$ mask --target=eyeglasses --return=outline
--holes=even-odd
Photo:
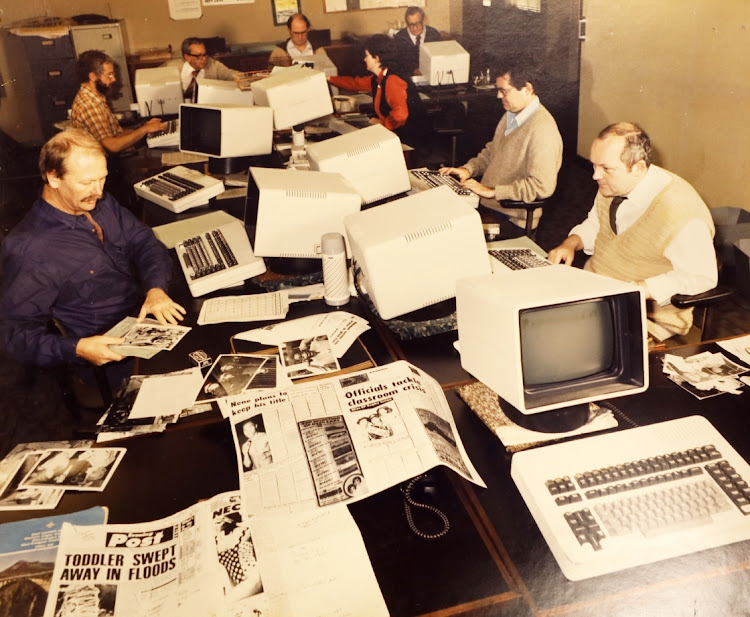
[[[421,20],[414,22],[407,22],[407,27],[412,28],[420,26],[423,24],[423,21]]]
[[[188,54],[188,55],[197,59],[202,59],[208,57],[208,54],[206,53],[202,53],[204,54]]]
[[[107,74],[103,74],[100,76],[109,79],[115,79],[116,77],[115,73],[105,73]]]
[[[505,96],[510,92],[516,89],[514,88],[506,88],[508,89],[498,87],[497,90],[497,92],[501,94],[503,96]]]
[[[297,32],[293,31],[289,31],[292,36],[301,36],[307,34],[309,31],[309,29],[305,29],[307,30]]]

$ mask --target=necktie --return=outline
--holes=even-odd
[[[416,40],[415,44],[417,48],[418,47],[420,46],[421,38],[421,34],[416,36]]]
[[[617,210],[621,204],[628,197],[619,196],[615,196],[612,200],[610,206],[609,212],[610,224],[612,231],[617,235],[616,217]]]
[[[93,227],[92,231],[95,232],[100,242],[103,243],[103,232],[101,226],[96,222],[88,211],[84,211],[83,213],[87,220],[91,223]]]
[[[187,89],[185,92],[185,98],[192,98],[196,85],[196,80],[198,73],[199,75],[200,70],[192,70],[192,77]]]

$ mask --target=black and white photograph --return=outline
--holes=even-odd
[[[363,416],[357,420],[357,425],[360,429],[363,435],[370,441],[377,441],[386,439],[394,435],[393,421],[395,417],[394,409],[395,403],[390,403],[392,404],[379,406],[373,413]]]
[[[339,363],[333,351],[328,335],[320,335],[312,337],[290,341],[283,344],[281,348],[281,359],[289,378],[296,379],[333,372],[339,370]]]
[[[73,584],[61,586],[56,602],[54,617],[71,617],[75,615],[95,615],[99,617],[107,617],[115,615],[115,606],[117,586],[100,584],[86,583],[88,584]]]
[[[223,354],[218,357],[206,378],[197,397],[196,402],[206,402],[241,393],[248,388],[268,359],[267,357],[235,354]],[[266,379],[267,375],[261,372],[262,382]]]
[[[59,488],[33,487],[24,488],[19,485],[34,467],[41,457],[41,453],[33,452],[27,454],[10,480],[0,494],[0,511],[26,509],[48,509],[55,508],[59,502],[64,491]]]
[[[270,443],[266,432],[262,414],[258,414],[241,423],[236,424],[237,437],[240,448],[240,454],[244,471],[251,471],[268,465],[273,463],[273,458]]]
[[[34,467],[20,484],[24,488],[39,487],[56,487],[70,490],[93,491],[103,491],[125,453],[126,448],[90,448],[82,449],[49,450],[42,455]]]
[[[124,336],[125,341],[121,344],[122,346],[143,347],[155,348],[165,350],[172,350],[191,328],[185,326],[173,325],[145,324],[141,323],[133,326]]]

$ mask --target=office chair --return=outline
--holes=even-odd
[[[719,284],[717,287],[702,293],[693,295],[679,294],[673,295],[670,302],[676,307],[682,309],[687,308],[702,309],[700,319],[696,321],[694,312],[694,318],[692,330],[694,327],[699,333],[701,343],[709,339],[707,332],[710,332],[712,311],[710,309],[717,301],[729,298],[733,295],[734,291],[732,288],[726,285]]]
[[[457,162],[457,138],[465,132],[467,123],[467,115],[466,108],[461,101],[451,101],[443,104],[440,109],[435,115],[433,123],[433,130],[436,134],[449,136],[451,144],[450,167],[455,167]]]
[[[533,239],[535,232],[533,226],[534,212],[538,209],[543,207],[546,203],[548,199],[541,199],[526,203],[522,201],[510,200],[502,200],[500,203],[503,208],[509,208],[522,209],[526,210],[525,231],[525,235],[531,239]]]
[[[71,413],[76,422],[83,423],[83,410],[102,411],[109,407],[113,399],[112,392],[104,366],[93,366],[96,385],[82,384],[70,365],[64,365],[56,368],[55,377],[60,388],[65,406]],[[67,336],[65,328],[57,320],[52,319],[49,327],[51,332]]]

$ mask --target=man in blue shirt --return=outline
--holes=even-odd
[[[45,184],[41,195],[24,218],[7,237],[2,246],[4,288],[0,304],[0,336],[7,352],[23,364],[46,366],[73,363],[80,367],[120,362],[124,358],[111,350],[110,345],[121,343],[125,340],[100,334],[137,309],[142,297],[136,273],[147,292],[138,315],[139,321],[151,313],[162,324],[176,324],[186,311],[166,294],[173,267],[166,248],[156,239],[151,229],[141,223],[109,194],[102,192],[107,173],[105,152],[100,143],[81,129],[70,129],[54,136],[42,148],[38,165]],[[66,336],[50,331],[51,320],[57,321],[66,332]]]

